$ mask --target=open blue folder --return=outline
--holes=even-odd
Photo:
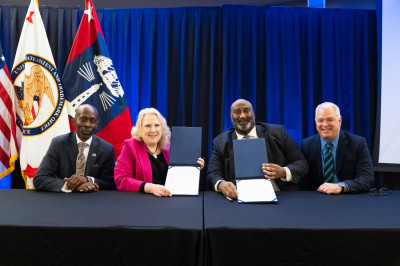
[[[168,174],[167,174],[165,186],[171,191],[172,195],[198,195],[199,191],[200,172],[200,168],[196,160],[201,157],[201,151],[202,127],[172,127],[171,143]]]
[[[237,190],[239,191],[238,203],[260,203],[277,202],[277,198],[272,185],[271,180],[265,178],[262,168],[262,163],[268,163],[265,140],[264,138],[257,138],[259,139],[237,140],[233,141],[235,172]]]

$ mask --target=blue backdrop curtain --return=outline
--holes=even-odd
[[[315,131],[314,114],[315,107],[322,102],[329,101],[337,103],[341,110],[343,121],[342,128],[363,136],[371,143],[376,110],[377,78],[377,51],[376,18],[375,11],[355,10],[236,6],[223,6],[223,50],[224,54],[223,63],[223,92],[224,114],[229,114],[230,105],[236,98],[245,98],[251,101],[256,111],[256,120],[285,125],[291,135],[299,143],[302,138],[312,135]],[[231,126],[230,116],[224,115],[224,128]]]
[[[314,134],[314,107],[322,101],[336,101],[342,112],[344,129],[366,137],[368,143],[372,143],[372,128],[375,123],[377,84],[377,66],[376,11],[358,10],[290,8],[284,7],[225,6],[219,7],[163,8],[139,9],[97,9],[98,17],[116,70],[126,94],[133,120],[140,109],[151,106],[157,108],[167,119],[169,126],[203,126],[203,156],[209,159],[211,140],[223,130],[232,126],[229,115],[231,103],[238,98],[246,98],[253,103],[257,121],[284,124],[297,143],[306,136]],[[63,73],[68,55],[83,12],[77,7],[64,7],[42,6],[40,10],[59,72]],[[27,7],[0,5],[0,39],[9,69],[12,65]]]

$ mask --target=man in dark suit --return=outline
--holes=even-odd
[[[237,198],[238,194],[235,184],[235,177],[233,147],[233,140],[247,138],[265,138],[268,159],[269,163],[261,165],[266,178],[272,179],[275,190],[298,190],[297,184],[300,180],[308,171],[308,165],[304,156],[296,143],[287,132],[283,126],[263,123],[255,123],[255,118],[253,108],[250,102],[240,99],[231,104],[231,119],[235,129],[230,129],[217,136],[213,141],[213,148],[211,158],[209,164],[207,177],[209,188],[218,192],[222,192],[226,196],[232,198]]]
[[[338,106],[330,102],[326,102],[317,106],[315,116],[316,128],[319,134],[307,138],[302,141],[301,148],[311,167],[309,174],[302,179],[299,185],[302,190],[316,190],[323,193],[330,194],[338,194],[344,192],[350,192],[352,193],[368,191],[373,185],[374,181],[372,160],[368,150],[367,144],[364,138],[340,130],[342,120]],[[328,149],[331,150],[333,160],[332,167],[332,171],[328,166],[330,163],[328,159]]]
[[[37,190],[41,190],[57,192],[70,192],[74,191],[83,192],[94,192],[103,189],[114,189],[115,185],[113,176],[114,168],[114,150],[112,145],[101,139],[93,135],[98,124],[98,114],[96,109],[90,105],[86,104],[78,107],[73,122],[76,128],[76,132],[73,132],[53,138],[48,150],[39,167],[33,181],[34,185]],[[81,150],[77,149],[82,146]]]

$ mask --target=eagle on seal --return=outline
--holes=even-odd
[[[24,98],[20,103],[20,106],[23,111],[25,120],[25,124],[28,125],[33,122],[32,113],[32,108],[35,95],[39,98],[38,106],[39,104],[39,110],[35,111],[37,115],[39,111],[42,103],[43,96],[45,93],[48,97],[53,107],[55,108],[55,103],[53,94],[52,89],[49,82],[42,69],[40,65],[35,65],[31,67],[30,76],[25,75],[23,84]]]

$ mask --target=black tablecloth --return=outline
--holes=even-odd
[[[104,191],[93,193],[53,193],[24,190],[0,190],[0,265],[75,265],[79,264],[90,265],[199,265],[203,264],[203,196],[189,197],[158,198],[152,195],[132,192]]]
[[[400,241],[400,191],[395,191],[389,196],[374,197],[367,194],[349,195],[324,195],[317,192],[278,192],[278,204],[245,204],[231,203],[215,192],[205,192],[204,196],[160,198],[150,195],[130,192],[102,191],[95,193],[51,193],[23,190],[0,190],[0,265],[200,265],[204,263],[212,265],[363,265],[371,264],[384,265],[400,265],[399,245]],[[206,251],[203,256],[203,231],[205,236]]]
[[[367,193],[354,195],[349,194],[333,195],[326,195],[316,192],[277,192],[278,204],[239,204],[235,202],[230,202],[220,195],[214,192],[205,192],[204,199],[204,225],[208,256],[207,260],[210,265],[285,265],[289,264],[306,265],[356,265],[379,264],[400,265],[400,191],[394,191],[390,196],[371,196]]]

